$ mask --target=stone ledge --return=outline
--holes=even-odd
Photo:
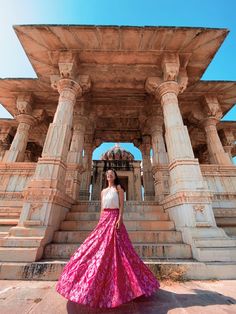
[[[191,260],[184,261],[180,259],[165,260],[155,259],[143,259],[144,263],[150,268],[157,277],[161,279],[184,280],[188,280],[193,279],[200,280],[213,279],[217,280],[222,279],[236,279],[236,263],[217,262],[211,263],[202,263]],[[68,260],[42,260],[40,261],[31,263],[9,262],[4,262],[0,263],[0,279],[11,280],[32,280],[49,281],[47,280],[57,281],[62,271]]]

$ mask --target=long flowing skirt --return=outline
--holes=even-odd
[[[124,223],[121,224],[118,230],[115,225],[118,218],[119,212],[119,208],[113,209],[105,208],[100,218],[98,223],[94,229],[76,251],[74,252],[69,261],[65,266],[59,279],[56,285],[56,291],[66,298],[74,302],[87,305],[93,308],[113,308],[118,306],[142,295],[149,296],[159,289],[160,285],[156,278],[148,267],[145,265],[136,252],[130,240]]]

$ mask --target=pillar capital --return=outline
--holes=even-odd
[[[54,83],[53,88],[58,90],[56,91],[58,91],[60,95],[64,92],[71,92],[73,95],[75,97],[80,96],[78,97],[82,96],[82,89],[79,83],[76,81],[69,78],[62,78],[60,79],[59,79],[55,82]],[[68,95],[67,95],[68,97],[70,96]]]
[[[49,78],[51,79],[51,84],[52,88],[56,90],[61,94],[64,92],[69,91],[67,92],[72,92],[75,97],[79,96],[80,97],[85,93],[89,91],[91,87],[91,81],[89,76],[88,75],[84,75],[78,76],[76,80],[75,80],[68,78],[61,78],[61,77],[57,75],[53,75]]]
[[[163,55],[161,64],[162,68],[162,77],[149,77],[146,81],[145,88],[147,92],[155,95],[155,97],[160,99],[167,92],[173,92],[177,95],[185,90],[187,86],[188,82],[188,77],[186,67],[188,63],[184,62],[184,65],[180,66],[180,59],[178,53],[164,53]]]
[[[17,109],[19,114],[30,114],[32,113],[33,95],[30,93],[24,93],[17,96],[16,105]]]
[[[21,124],[22,123],[26,124],[30,126],[34,126],[36,124],[37,120],[36,118],[29,114],[24,114],[22,113],[16,116],[16,120]]]
[[[146,81],[145,87],[148,92],[154,95],[157,100],[161,100],[163,96],[167,93],[173,93],[177,96],[179,94],[180,88],[179,84],[175,81],[167,81],[163,82],[160,78],[156,77],[149,77]]]

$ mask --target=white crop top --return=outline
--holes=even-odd
[[[103,191],[102,206],[102,208],[119,208],[119,196],[117,191],[115,187],[111,187],[106,190]]]

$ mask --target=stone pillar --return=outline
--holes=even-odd
[[[229,156],[232,163],[233,163],[233,158],[232,154],[233,148],[235,145],[235,138],[233,132],[231,128],[223,128],[221,131],[222,136],[223,134],[222,143],[223,147],[225,152],[228,153]]]
[[[163,135],[163,118],[160,116],[152,116],[150,120],[150,126],[152,143],[153,155],[153,164],[167,164],[168,162],[168,157],[165,146]]]
[[[216,164],[232,165],[229,155],[225,152],[217,131],[217,127],[216,126],[223,114],[221,110],[220,105],[216,96],[209,95],[205,95],[202,100],[203,109],[198,115],[205,130],[206,135],[206,139],[210,160],[211,163]]]
[[[67,160],[68,165],[67,166],[68,170],[67,174],[69,178],[70,184],[68,192],[75,200],[79,200],[79,194],[82,175],[84,170],[83,165],[82,154],[84,146],[84,140],[87,118],[83,115],[78,115],[74,115],[72,141],[71,139],[70,149],[68,153]],[[82,106],[85,104],[81,103],[80,105]]]
[[[74,59],[72,60],[59,61],[59,69],[61,74],[61,78],[57,78],[53,77],[53,87],[57,87],[59,94],[59,99],[53,121],[50,125],[47,134],[42,154],[42,158],[39,159],[34,176],[24,192],[24,202],[18,225],[10,229],[9,235],[12,237],[41,237],[44,239],[38,243],[34,242],[34,248],[29,251],[27,247],[16,255],[18,260],[25,261],[30,261],[39,260],[42,256],[45,244],[50,243],[53,237],[54,231],[58,229],[62,220],[64,220],[66,214],[74,202],[74,200],[66,194],[65,190],[66,164],[71,136],[73,113],[74,106],[77,97],[81,97],[83,92],[88,90],[90,86],[90,80],[87,76],[87,86],[85,83],[85,75],[81,83],[80,77],[75,75],[74,63]]]
[[[103,175],[104,163],[104,161],[100,161],[95,160],[97,161],[93,161],[93,170],[92,185],[93,187],[91,199],[94,200],[100,200],[101,196]]]
[[[147,91],[153,93],[157,100],[161,102],[164,117],[165,129],[165,136],[169,160],[170,190],[170,194],[163,202],[168,209],[171,217],[175,222],[177,228],[193,227],[203,225],[212,226],[216,226],[213,211],[211,205],[211,195],[208,189],[207,184],[203,179],[198,160],[194,158],[194,156],[187,128],[184,124],[178,104],[178,97],[179,92],[184,90],[184,82],[186,85],[186,77],[181,75],[186,74],[186,71],[179,71],[180,64],[178,55],[172,54],[169,59],[169,55],[163,57],[162,65],[163,71],[163,79],[157,78],[149,78],[146,82],[146,87]],[[204,211],[200,214],[195,211],[195,204],[199,202],[204,204]]]
[[[141,171],[140,162],[135,161],[133,162],[133,166],[134,172],[133,170],[134,186],[134,200],[139,201],[143,200],[142,199],[141,186]]]
[[[169,194],[169,182],[168,161],[168,157],[165,146],[163,135],[163,118],[160,116],[153,116],[150,121],[151,125],[152,146],[153,148],[153,163],[152,170],[154,177],[155,199],[156,201],[161,202],[165,197],[165,196]]]
[[[203,123],[206,134],[206,140],[208,148],[211,163],[213,164],[232,165],[232,163],[228,154],[228,153],[225,152],[220,139],[217,131],[216,124],[219,122],[218,119],[211,117],[204,120]]]
[[[155,196],[154,187],[154,181],[152,173],[152,166],[150,158],[150,151],[151,147],[150,140],[149,136],[143,136],[142,139],[142,143],[139,147],[141,151],[142,155],[142,157],[143,163],[142,161],[143,169],[143,175],[144,195],[144,200],[154,200],[154,194]]]
[[[5,154],[3,160],[3,162],[19,162],[24,161],[26,147],[27,145],[30,129],[36,122],[36,120],[32,115],[32,106],[31,108],[32,100],[32,96],[30,95],[20,95],[17,99],[17,105],[18,113],[19,113],[16,117],[19,123],[16,133],[12,142],[10,148]]]
[[[80,199],[83,200],[89,200],[90,193],[89,189],[90,189],[91,178],[92,164],[93,143],[92,142],[90,143],[85,143],[84,146],[84,150],[83,165],[85,170],[82,176],[82,178],[80,190]]]
[[[0,162],[2,161],[6,152],[10,147],[10,133],[12,132],[12,128],[8,126],[3,126],[1,127],[0,136]]]

